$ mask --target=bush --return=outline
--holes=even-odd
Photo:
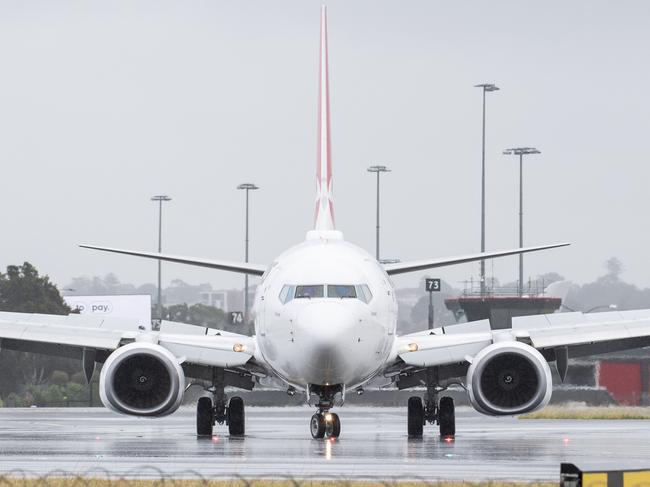
[[[84,385],[86,385],[86,379],[84,373],[85,372],[80,371],[75,373],[70,376],[70,382],[77,384]]]
[[[6,396],[4,401],[0,400],[0,407],[29,407],[33,405],[40,406],[63,406],[80,405],[86,405],[89,397],[88,386],[72,382],[67,382],[61,385],[54,384],[46,385],[28,385],[23,392],[18,394],[13,392]],[[96,398],[98,393],[95,386],[94,393]]]
[[[59,370],[55,370],[52,374],[50,380],[51,383],[56,385],[61,386],[69,382],[70,379],[68,374],[66,372]]]

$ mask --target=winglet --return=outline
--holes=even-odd
[[[327,25],[326,6],[323,5],[321,11],[320,55],[319,72],[318,132],[317,147],[317,189],[315,215],[315,230],[324,231],[334,230],[333,190],[331,151],[328,71]]]

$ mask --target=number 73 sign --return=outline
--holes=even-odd
[[[426,278],[425,281],[425,288],[427,292],[437,292],[441,291],[441,279],[439,278]]]

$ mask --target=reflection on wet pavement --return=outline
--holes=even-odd
[[[310,408],[248,408],[247,413],[247,437],[230,439],[224,426],[216,427],[213,438],[196,438],[194,434],[194,411],[185,408],[170,417],[155,419],[121,417],[102,409],[71,409],[0,409],[0,472],[22,470],[39,476],[55,470],[77,473],[93,472],[114,475],[144,475],[155,477],[161,473],[218,477],[238,475],[367,478],[381,477],[439,479],[511,479],[558,480],[560,462],[570,461],[586,468],[650,468],[650,421],[526,421],[513,418],[489,418],[461,408],[457,414],[457,435],[455,440],[438,438],[433,427],[425,427],[425,437],[419,440],[407,439],[405,410],[393,408],[338,408],[342,423],[342,436],[335,440],[314,440],[309,436],[308,422],[312,412]]]

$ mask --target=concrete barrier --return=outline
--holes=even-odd
[[[583,471],[573,464],[569,463],[561,463],[560,484],[561,487],[644,487],[650,485],[650,468],[637,470],[603,470]]]

